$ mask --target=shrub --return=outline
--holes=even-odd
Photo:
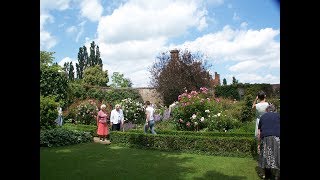
[[[98,112],[98,108],[95,101],[88,99],[90,100],[86,100],[79,104],[76,109],[77,110],[76,114],[76,118],[81,124],[85,124],[87,125],[92,124],[96,124],[96,116]]]
[[[186,92],[178,96],[178,101],[177,106],[173,109],[172,114],[177,126],[177,130],[200,130],[208,126],[208,120],[212,114],[218,113],[221,109],[217,102],[220,100],[209,98],[211,97],[207,92],[207,88],[200,88],[200,92],[192,91],[189,93]]]
[[[50,129],[56,127],[55,119],[56,120],[58,116],[58,113],[57,108],[59,103],[55,102],[55,97],[53,96],[49,96],[43,97],[45,96],[40,96],[40,128],[43,129]]]
[[[73,130],[69,130],[64,128],[58,127],[60,128],[56,128],[49,130],[44,130],[40,131],[40,146],[45,147],[63,146],[75,144],[88,142],[92,142],[93,138],[91,134],[87,132]]]
[[[223,132],[229,131],[229,130],[240,126],[241,123],[236,119],[232,117],[233,116],[227,113],[229,112],[225,111],[222,111],[210,117],[209,122],[209,126],[208,127],[210,131],[218,130],[219,131],[225,131]]]
[[[120,104],[122,108],[124,116],[126,122],[131,122],[137,124],[141,124],[145,122],[145,116],[143,104],[135,100],[130,99],[132,98],[126,98],[128,99],[123,99]]]

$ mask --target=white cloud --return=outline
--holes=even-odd
[[[72,26],[66,29],[67,34],[68,33],[71,33],[72,34],[77,32],[77,30],[76,26]]]
[[[280,43],[275,41],[274,38],[279,34],[279,30],[275,30],[271,28],[267,28],[259,30],[232,30],[229,26],[225,26],[222,31],[205,35],[196,39],[195,41],[188,41],[180,45],[176,45],[182,48],[187,47],[196,51],[200,51],[204,52],[209,56],[218,61],[242,61],[253,60],[259,61],[272,60],[272,62],[278,61],[278,59],[280,52]]]
[[[55,9],[58,10],[65,10],[69,8],[69,5],[72,0],[40,0],[40,10],[43,11]]]
[[[101,0],[82,0],[80,4],[81,12],[80,10],[81,16],[88,18],[90,21],[94,22],[99,20],[103,12],[103,8],[101,4]]]
[[[245,61],[237,63],[237,64],[230,67],[229,69],[230,71],[241,72],[251,72],[255,71],[260,68],[264,66],[264,64],[260,62],[258,62],[254,60],[248,60],[250,61]]]
[[[237,63],[226,68],[228,70],[233,72],[236,74],[236,78],[240,76],[241,78],[241,82],[253,82],[254,80],[257,82],[273,82],[280,81],[279,73],[280,69],[280,42],[275,41],[275,37],[279,35],[280,31],[269,28],[254,30],[251,29],[247,30],[244,29],[238,30],[231,29],[229,26],[225,26],[221,31],[215,33],[207,34],[194,40],[178,45],[171,45],[170,48],[179,48],[184,49],[186,48],[194,52],[198,51],[202,52],[211,59],[211,63],[221,64],[226,63],[231,64],[235,61]],[[249,73],[249,77],[245,77],[242,75],[244,72]],[[271,71],[277,75],[270,76],[272,77],[267,76]]]
[[[49,50],[53,47],[58,43],[58,40],[49,32],[45,29],[45,24],[48,23],[52,23],[54,22],[54,18],[49,13],[50,10],[65,10],[69,8],[69,2],[70,4],[71,0],[58,0],[54,1],[50,0],[40,0],[40,50]]]
[[[99,46],[100,51],[104,66],[104,69],[108,69],[110,78],[113,72],[119,72],[124,74],[124,76],[130,78],[133,83],[134,87],[144,87],[148,86],[149,78],[150,77],[148,69],[153,63],[157,54],[162,51],[166,41],[166,39],[161,37],[156,39],[151,39],[143,41],[128,41],[116,44],[108,44],[103,42],[95,41]],[[88,48],[92,40],[89,40],[86,45]],[[143,74],[143,76],[140,75]]]
[[[51,33],[45,30],[44,27],[46,23],[50,23],[54,22],[54,18],[50,15],[46,13],[44,13],[40,15],[40,50],[48,50],[53,47],[57,44],[57,42],[56,38],[51,35]]]
[[[197,29],[200,31],[201,31],[205,28],[208,27],[208,23],[207,25],[206,20],[204,16],[203,18],[201,18],[199,25]]]
[[[242,29],[246,29],[248,25],[248,23],[246,22],[242,22],[240,26]]]
[[[245,73],[241,73],[236,76],[237,81],[238,80],[240,81],[238,82],[254,83],[262,83],[279,84],[280,82],[280,78],[276,76],[269,74],[264,75],[254,74]],[[232,82],[232,78],[231,81],[229,82]]]
[[[233,20],[236,21],[240,20],[241,18],[240,19],[239,14],[238,16],[236,12],[234,12],[233,16]]]
[[[40,31],[40,50],[48,50],[55,46],[57,43],[57,41],[49,32],[45,31]]]
[[[224,3],[224,0],[204,0],[209,4],[207,5],[214,6],[218,6]]]
[[[122,5],[111,14],[100,18],[97,31],[97,39],[94,40],[99,46],[105,70],[107,68],[110,78],[113,72],[118,72],[123,73],[125,77],[130,78],[134,87],[145,87],[149,85],[150,77],[148,69],[153,63],[158,53],[168,50],[165,46],[169,38],[183,35],[191,28],[197,28],[201,30],[207,27],[206,17],[208,12],[201,7],[200,1],[188,0],[179,0],[175,1],[167,0],[153,0],[151,4],[149,0],[131,0]],[[86,46],[89,47],[92,39],[86,39]]]
[[[99,22],[97,33],[100,40],[109,43],[116,43],[133,40],[146,40],[150,38],[179,36],[187,32],[188,28],[199,26],[201,20],[206,14],[205,10],[200,10],[200,4],[192,0],[180,0],[176,1],[164,0],[154,0],[151,4],[149,0],[132,0],[117,9],[115,9],[111,15],[102,17]],[[202,26],[205,27],[205,19],[203,19]]]
[[[204,52],[205,54],[217,63],[232,63],[225,70],[231,71],[240,82],[259,83],[279,83],[280,79],[278,75],[280,64],[280,43],[273,39],[280,34],[279,30],[268,28],[253,30],[251,29],[247,30],[248,23],[243,21],[238,29],[233,29],[226,25],[222,30],[214,33],[210,33],[191,41],[180,44],[176,44],[168,45],[168,40],[172,37],[177,37],[185,35],[192,28],[196,28],[200,31],[207,27],[209,23],[214,22],[213,17],[208,17],[206,9],[201,6],[205,3],[213,3],[222,4],[224,1],[205,1],[201,2],[193,0],[179,0],[175,1],[167,0],[154,0],[151,4],[149,0],[130,0],[123,4],[106,16],[101,16],[102,12],[94,15],[90,15],[90,11],[82,9],[82,15],[93,21],[99,20],[96,37],[86,37],[85,39],[88,50],[93,39],[100,49],[102,59],[104,64],[103,69],[108,70],[110,81],[113,72],[118,72],[123,73],[125,77],[131,79],[134,87],[148,87],[150,75],[148,69],[153,63],[158,53],[175,48],[188,49],[193,52],[198,51]],[[77,33],[77,40],[81,35],[81,26],[79,25]],[[239,21],[240,17],[234,12],[234,18]],[[83,1],[82,4],[87,3],[92,1]],[[100,4],[100,1],[93,1]]]

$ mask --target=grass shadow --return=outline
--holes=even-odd
[[[195,169],[188,167],[183,167],[182,165],[193,157],[180,157],[159,151],[153,150],[152,151],[115,146],[116,145],[106,145],[91,143],[93,144],[82,144],[71,146],[44,149],[43,147],[40,154],[40,180],[83,180],[88,179],[92,180],[99,179],[183,179],[185,173],[194,173]]]
[[[195,177],[194,180],[210,180],[208,179],[217,180],[244,180],[248,178],[244,176],[234,176],[226,175],[216,171],[207,171],[204,175],[203,177]]]

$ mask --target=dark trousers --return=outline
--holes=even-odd
[[[120,123],[116,124],[113,124],[112,127],[112,131],[116,131],[114,130],[119,131],[120,131]]]

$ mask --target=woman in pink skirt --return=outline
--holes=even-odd
[[[107,113],[106,109],[106,105],[104,104],[102,104],[100,108],[100,111],[98,112],[97,119],[97,133],[100,139],[100,141],[105,141],[106,139],[106,137],[109,133],[107,121],[109,119],[109,115]]]

